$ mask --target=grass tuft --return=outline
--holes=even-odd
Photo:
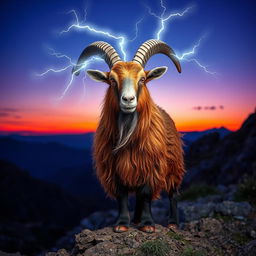
[[[169,249],[170,249],[168,244],[162,240],[158,239],[154,240],[148,241],[141,245],[140,250],[144,255],[149,256],[164,256],[168,255]]]
[[[167,232],[167,235],[171,238],[177,240],[184,240],[184,236],[181,234],[176,233],[172,231],[168,231],[170,232]]]
[[[240,232],[236,232],[232,234],[232,239],[240,245],[243,245],[250,241],[250,239],[247,235]]]
[[[180,256],[203,256],[205,255],[202,251],[196,250],[190,247],[186,247],[183,251]]]
[[[255,208],[256,206],[256,178],[255,176],[253,177],[246,177],[243,181],[238,187],[238,189],[234,196],[236,201],[247,201],[251,203]]]

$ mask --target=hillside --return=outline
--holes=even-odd
[[[47,180],[56,173],[56,171],[62,168],[69,168],[79,166],[84,166],[85,170],[92,170],[91,155],[90,150],[84,150],[72,148],[56,143],[50,142],[52,143],[23,142],[7,137],[0,139],[0,158],[11,162],[17,165],[21,168],[28,170],[32,176],[43,179]]]
[[[52,246],[57,238],[64,235],[65,232],[79,223],[80,219],[88,214],[87,209],[87,204],[66,192],[56,185],[31,177],[28,172],[20,170],[18,167],[5,161],[0,160],[0,204],[1,208],[0,213],[0,248],[10,252],[20,251],[31,255],[45,248]]]
[[[241,179],[245,175],[251,176],[256,175],[256,115],[254,112],[245,120],[240,129],[227,135],[223,138],[217,133],[207,134],[191,144],[187,153],[186,154],[186,161],[187,173],[183,184],[187,185],[197,183],[204,183],[217,185],[218,184],[237,184]]]

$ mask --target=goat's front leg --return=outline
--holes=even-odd
[[[179,227],[179,215],[177,203],[177,194],[175,190],[176,189],[171,189],[169,192],[170,210],[168,222],[168,228],[173,229],[175,229]]]
[[[117,189],[117,194],[118,212],[118,217],[114,226],[114,231],[119,233],[128,231],[128,230],[130,223],[130,219],[128,205],[128,190],[125,186],[121,185],[119,185]]]
[[[152,191],[150,187],[151,186],[145,185],[141,187],[140,187],[137,192],[137,199],[141,204],[141,216],[140,221],[139,230],[143,231],[147,233],[151,233],[155,232],[155,225],[154,221],[152,217],[151,207],[152,197]]]
[[[142,201],[140,195],[140,194],[137,190],[136,195],[136,201],[134,214],[133,221],[134,224],[137,225],[141,222],[142,206]]]

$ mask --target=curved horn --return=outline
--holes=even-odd
[[[165,43],[159,40],[152,39],[145,42],[140,46],[135,55],[133,59],[133,61],[137,62],[143,66],[144,67],[149,59],[154,55],[160,53],[164,54],[170,58],[173,62],[177,69],[180,74],[181,72],[181,68],[180,63],[174,52],[170,46],[169,46]]]
[[[84,62],[89,58],[93,56],[97,55],[105,60],[109,67],[111,69],[114,64],[120,61],[121,61],[121,59],[115,49],[109,44],[105,42],[101,41],[96,41],[85,48],[79,57],[76,66],[73,67],[72,73],[74,73],[79,76],[80,71],[79,69]]]

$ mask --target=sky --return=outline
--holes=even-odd
[[[0,85],[0,133],[5,134],[15,133],[28,134],[82,133],[96,130],[99,119],[103,98],[107,88],[106,84],[98,83],[84,77],[84,71],[79,77],[75,77],[69,89],[64,93],[71,78],[71,69],[69,60],[65,57],[59,58],[53,55],[53,51],[68,56],[75,63],[83,49],[94,41],[105,41],[113,45],[122,58],[123,56],[119,46],[121,41],[101,34],[91,32],[87,29],[71,29],[66,33],[60,33],[76,22],[74,14],[71,10],[75,10],[81,24],[88,25],[92,28],[110,33],[116,37],[126,37],[124,49],[127,56],[127,62],[131,60],[137,48],[145,41],[156,37],[161,28],[161,14],[164,10],[159,0],[99,1],[86,0],[78,1],[59,0],[57,1],[43,0],[30,1],[6,0],[1,2],[1,6]],[[168,71],[162,78],[148,83],[148,87],[154,102],[164,108],[174,120],[179,131],[203,130],[215,127],[225,127],[232,130],[237,130],[248,115],[253,112],[256,106],[256,86],[255,82],[256,52],[254,48],[256,44],[255,29],[255,4],[251,1],[196,0],[192,1],[176,0],[163,0],[162,5],[167,9],[162,17],[164,20],[171,14],[186,12],[182,16],[172,16],[163,23],[165,28],[160,34],[160,39],[170,45],[179,57],[194,50],[194,54],[187,55],[181,60],[182,74],[177,72],[172,62],[165,55],[156,55],[151,58],[145,68],[147,70],[163,65],[168,67]],[[103,62],[94,62],[89,64],[87,68],[108,71],[107,65]],[[69,67],[62,72],[50,72],[39,76],[51,68],[56,70]],[[136,38],[136,22],[138,31]]]

